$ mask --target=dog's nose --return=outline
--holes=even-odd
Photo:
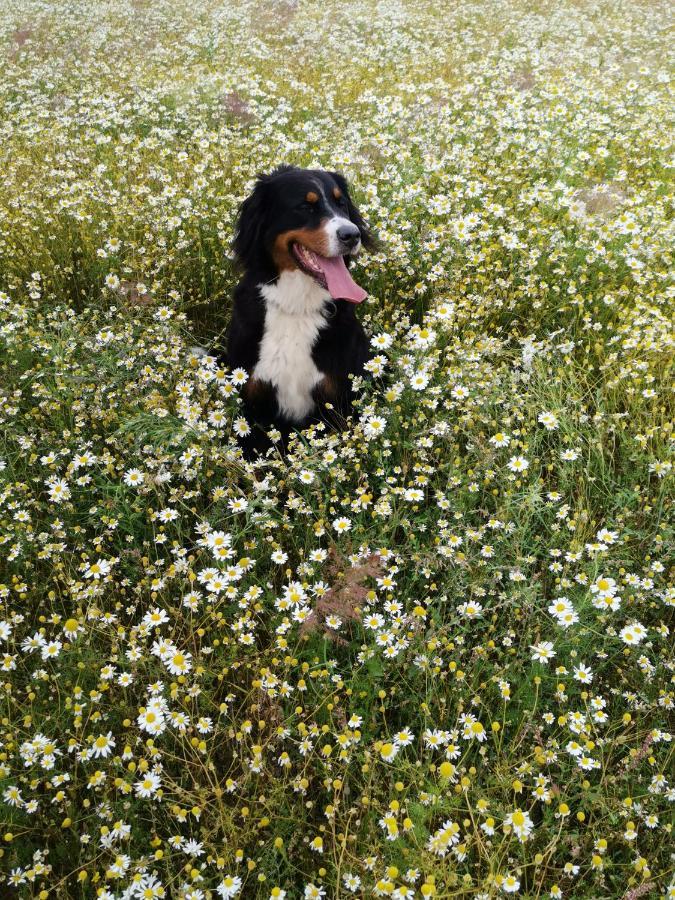
[[[360,241],[360,231],[355,225],[351,224],[345,225],[337,229],[337,236],[342,243],[349,248],[353,248]]]

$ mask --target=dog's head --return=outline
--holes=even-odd
[[[340,173],[281,166],[268,175],[259,175],[253,191],[240,207],[233,248],[237,259],[246,271],[256,271],[269,279],[288,271],[300,270],[324,287],[333,298],[359,302],[367,295],[351,278],[346,265],[362,246],[369,249],[375,247],[375,243],[350,195],[345,178]]]

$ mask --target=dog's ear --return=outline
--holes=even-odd
[[[261,251],[263,234],[266,226],[266,176],[259,175],[252,193],[244,200],[239,209],[237,218],[235,234],[232,247],[236,260],[242,268],[248,269],[253,266]]]
[[[378,249],[378,242],[366,224],[359,210],[351,198],[347,182],[345,178],[341,173],[335,172],[330,172],[331,176],[335,179],[346,200],[348,208],[348,213],[350,221],[360,229],[362,245],[368,250],[374,251]]]

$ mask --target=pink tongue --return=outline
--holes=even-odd
[[[336,300],[341,299],[356,303],[362,302],[368,295],[351,277],[342,256],[338,256],[330,258],[317,255],[316,260],[325,277],[328,289],[332,298]]]

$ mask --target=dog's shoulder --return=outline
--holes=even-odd
[[[227,360],[230,367],[234,368],[241,367],[251,372],[257,361],[265,323],[265,304],[258,285],[254,278],[246,276],[239,283],[234,290],[232,315],[229,330],[227,348]]]
[[[260,288],[259,280],[252,275],[247,275],[236,285],[233,296],[233,318],[239,319],[242,324],[247,324],[252,326],[264,321],[265,313],[265,303]]]

